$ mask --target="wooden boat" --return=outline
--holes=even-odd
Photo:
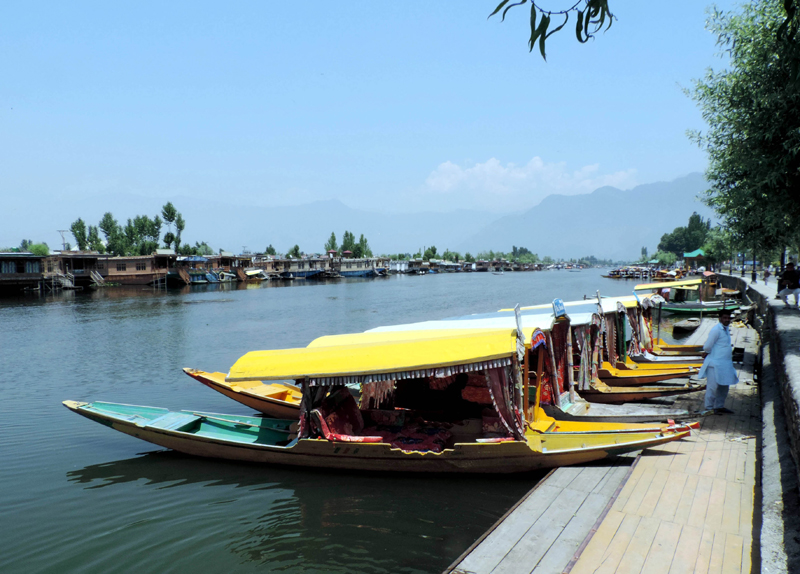
[[[639,354],[629,356],[630,360],[642,366],[652,365],[669,366],[702,367],[703,357],[698,355],[655,355],[646,350]]]
[[[698,370],[695,368],[688,368],[669,370],[632,369],[623,367],[619,362],[616,367],[612,367],[609,363],[604,362],[602,368],[598,369],[598,375],[600,380],[610,387],[634,387],[662,382],[668,380],[682,378],[687,378],[697,374]]]
[[[699,327],[701,323],[701,319],[697,318],[690,318],[678,322],[673,325],[673,333],[680,332],[686,333],[687,332],[691,332],[695,330]]]
[[[712,301],[672,302],[662,305],[662,310],[675,314],[703,314],[707,315],[718,314],[723,308],[731,310],[739,309],[740,304],[738,301],[730,299],[719,301]]]
[[[302,380],[303,399],[298,420],[277,420],[190,411],[172,412],[163,409],[107,403],[63,402],[68,409],[121,432],[161,446],[192,455],[264,463],[371,471],[500,473],[523,472],[591,461],[683,438],[689,434],[691,425],[657,424],[588,423],[555,420],[545,415],[538,403],[542,377],[541,360],[535,378],[536,402],[528,405],[528,346],[516,329],[484,331],[451,336],[368,344],[250,352],[237,361],[226,378],[230,384],[249,381]],[[343,384],[360,383],[363,391],[361,408]]]
[[[705,390],[706,384],[697,384],[690,381],[681,386],[675,385],[667,387],[607,387],[602,383],[593,385],[591,389],[578,391],[580,395],[588,401],[607,404],[620,404],[630,402],[639,402],[644,400],[676,395]]]
[[[225,381],[226,373],[216,372],[209,372],[188,368],[183,368],[186,374],[210,388],[271,417],[289,419],[296,419],[299,415],[302,392],[298,386],[283,382],[263,383],[259,381],[244,381],[237,383],[229,383]]]

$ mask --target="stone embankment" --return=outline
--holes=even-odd
[[[762,280],[751,282],[749,278],[721,275],[722,286],[741,290],[756,307],[756,326],[761,332],[762,344],[758,375],[762,411],[761,462],[761,531],[760,535],[761,571],[765,573],[782,572],[800,572],[800,493],[798,489],[800,482],[800,433],[800,311],[786,306],[776,295],[775,281],[765,286]]]

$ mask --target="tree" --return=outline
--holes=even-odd
[[[465,262],[474,263],[475,260],[473,256],[468,252],[467,252],[464,257]]]
[[[330,237],[325,244],[324,248],[325,252],[332,251],[338,251],[338,246],[335,234],[336,233],[332,232]]]
[[[89,248],[93,251],[97,251],[99,253],[105,253],[105,247],[100,239],[99,234],[98,227],[89,225],[87,239]]]
[[[690,137],[710,156],[706,177],[712,187],[707,191],[706,202],[714,208],[732,234],[734,240],[748,248],[769,251],[800,242],[800,203],[796,200],[800,184],[800,49],[798,0],[761,0],[744,6],[740,14],[713,11],[709,27],[717,35],[718,43],[729,57],[729,68],[721,71],[708,70],[703,79],[697,81],[689,94],[698,104],[709,127],[707,133],[691,132]]]
[[[729,233],[723,228],[718,226],[709,230],[705,242],[702,247],[705,259],[710,265],[714,266],[730,258],[732,253],[732,239]]]
[[[671,252],[666,252],[658,251],[654,254],[653,258],[657,260],[659,264],[663,266],[669,266],[673,264],[677,261],[677,256]]]
[[[299,245],[294,245],[287,253],[288,258],[289,257],[298,258],[298,260],[301,256]]]
[[[355,252],[356,244],[354,234],[346,230],[343,235],[341,247],[340,252],[348,251]]]
[[[356,257],[372,257],[372,252],[370,248],[367,240],[363,234],[361,234],[358,242],[355,248],[356,253]]]
[[[33,254],[41,257],[45,257],[49,255],[50,250],[46,243],[40,243],[32,244],[34,243],[29,243],[26,250]]]
[[[196,255],[206,256],[213,255],[214,253],[213,249],[204,241],[200,243],[195,242],[194,250]]]
[[[687,227],[678,227],[674,229],[672,233],[663,234],[658,246],[658,251],[674,253],[679,259],[686,252],[690,252],[699,248],[704,244],[710,225],[710,220],[705,220],[695,212],[690,217]]]
[[[175,236],[175,247],[177,251],[181,243],[181,234],[185,227],[185,222],[180,213],[177,213],[175,221],[176,230],[177,232]]]
[[[171,202],[167,202],[162,208],[161,214],[164,221],[168,224],[170,231],[172,225],[176,220],[178,213],[175,207]]]
[[[609,11],[608,0],[578,0],[572,7],[558,11],[545,10],[532,1],[530,13],[530,23],[531,35],[528,42],[529,51],[532,51],[538,40],[541,55],[546,61],[545,44],[546,39],[563,28],[568,22],[570,12],[576,12],[576,37],[580,43],[585,43],[597,33],[602,30],[604,23],[608,24],[606,30],[610,28],[615,16]],[[489,17],[493,16],[502,10],[502,21],[511,8],[526,4],[527,0],[522,0],[508,5],[510,0],[502,0]],[[557,27],[548,32],[553,15],[564,17],[564,21]]]
[[[265,252],[267,255],[276,255],[277,253],[275,248],[274,248],[271,243],[266,249]]]
[[[79,218],[71,224],[70,229],[78,245],[78,249],[81,251],[85,251],[88,245],[87,230],[85,222],[80,218]]]
[[[646,262],[648,259],[648,250],[646,246],[641,247],[641,261]]]
[[[423,255],[422,256],[423,260],[428,261],[431,259],[435,259],[437,256],[437,249],[434,245],[430,247],[426,248]]]

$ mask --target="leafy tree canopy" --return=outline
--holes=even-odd
[[[338,246],[336,237],[334,232],[332,232],[330,237],[325,244],[324,249],[326,253],[331,250],[338,251]]]
[[[545,43],[550,36],[564,28],[569,21],[571,13],[575,12],[576,24],[575,31],[577,39],[580,43],[585,43],[603,28],[607,24],[606,30],[610,28],[615,16],[609,11],[608,0],[578,0],[569,8],[558,10],[548,10],[531,0],[530,17],[530,26],[531,34],[528,41],[529,51],[532,51],[538,42],[542,58],[546,60]],[[527,0],[510,3],[510,0],[502,0],[496,7],[489,17],[496,15],[502,10],[502,21],[508,12],[513,7],[525,5]],[[551,29],[551,21],[554,16],[564,20],[556,27]]]
[[[301,256],[299,245],[294,245],[287,253],[288,258],[289,257],[298,258],[298,260]]]
[[[88,244],[87,228],[85,223],[80,217],[74,222],[72,223],[70,229],[78,245],[78,249],[81,251],[86,251]]]
[[[714,9],[708,25],[717,36],[718,44],[729,58],[729,67],[720,71],[709,70],[689,94],[698,104],[709,127],[707,132],[691,132],[689,137],[708,153],[709,165],[706,176],[711,186],[705,199],[720,216],[736,242],[761,250],[769,250],[800,243],[800,203],[797,199],[797,191],[800,187],[800,50],[798,0],[759,0],[744,6],[740,13],[725,13]]]
[[[275,248],[274,248],[271,243],[266,249],[265,252],[267,255],[276,255],[277,253]]]
[[[658,246],[658,251],[674,253],[679,259],[686,252],[691,252],[703,246],[710,227],[710,220],[705,220],[695,212],[690,217],[687,226],[675,228],[672,233],[667,233],[662,236]]]

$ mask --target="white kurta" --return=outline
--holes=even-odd
[[[735,385],[739,380],[732,361],[732,349],[731,338],[728,329],[719,323],[711,329],[703,350],[708,353],[698,374],[698,378],[706,378],[713,379],[716,384],[726,386]],[[713,373],[708,373],[709,369],[713,369]]]

